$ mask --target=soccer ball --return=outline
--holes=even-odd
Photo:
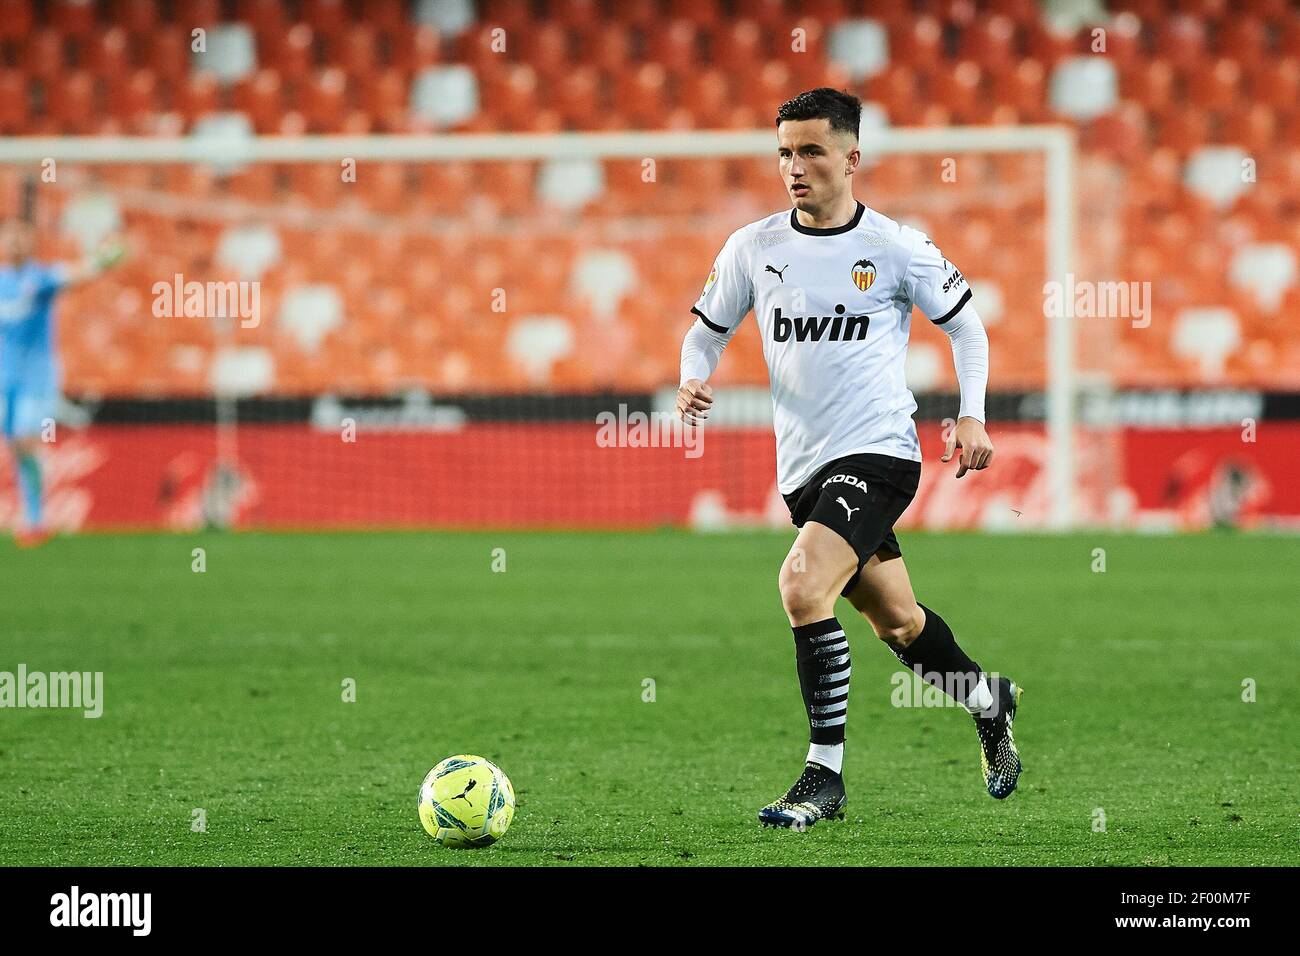
[[[419,791],[418,812],[423,827],[436,841],[445,846],[459,848],[483,847],[493,843],[505,834],[514,816],[515,796],[511,782],[501,769],[483,757],[472,755],[456,755],[443,760],[428,773]]]

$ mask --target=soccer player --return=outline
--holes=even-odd
[[[0,430],[12,451],[26,524],[15,536],[20,546],[40,545],[48,536],[42,517],[42,471],[38,453],[45,421],[53,421],[59,397],[60,371],[56,350],[53,301],[60,291],[97,275],[123,257],[124,248],[119,244],[108,246],[91,259],[78,265],[40,264],[33,259],[33,231],[31,225],[18,219],[0,224]]]
[[[913,305],[949,335],[961,394],[959,418],[941,461],[961,450],[955,478],[990,467],[994,450],[983,424],[989,344],[964,277],[926,236],[865,206],[852,195],[852,179],[862,158],[858,143],[861,102],[847,93],[821,88],[802,93],[780,107],[776,119],[780,174],[794,207],[740,228],[727,239],[692,311],[697,317],[683,340],[677,412],[688,424],[705,421],[714,400],[708,380],[745,315],[753,309],[770,375],[777,449],[778,486],[799,532],[779,574],[779,593],[794,636],[797,672],[811,732],[804,772],[783,796],[759,811],[760,823],[803,830],[821,819],[842,817],[846,800],[842,769],[850,669],[849,643],[834,613],[836,597],[843,594],[900,661],[962,704],[975,719],[987,793],[1001,800],[1015,789],[1021,766],[1011,729],[1021,689],[1007,678],[985,672],[959,645],[941,615],[916,600],[893,526],[917,492],[922,457],[912,414],[917,407],[903,375]]]

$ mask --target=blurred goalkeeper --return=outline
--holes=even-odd
[[[778,166],[793,207],[743,227],[728,238],[692,311],[697,317],[683,342],[677,411],[688,423],[707,419],[714,398],[706,382],[746,314],[753,309],[770,375],[777,449],[778,486],[799,532],[779,575],[780,596],[794,636],[798,677],[810,727],[810,744],[803,772],[785,794],[758,812],[760,823],[803,830],[822,819],[843,817],[846,800],[842,771],[850,671],[849,643],[833,609],[843,594],[903,664],[962,704],[975,720],[985,786],[992,797],[1005,799],[1015,788],[1022,767],[1011,732],[1020,690],[1011,680],[984,671],[959,645],[941,615],[916,601],[893,526],[917,493],[922,455],[912,414],[917,407],[903,377],[913,306],[950,336],[961,396],[959,418],[941,461],[947,462],[961,448],[955,478],[990,467],[994,448],[983,426],[989,343],[964,276],[922,232],[899,224],[855,200],[851,185],[861,157],[858,141],[861,102],[849,94],[823,88],[799,94],[777,112]]]
[[[38,545],[48,537],[42,514],[42,469],[39,453],[47,423],[53,423],[59,399],[61,371],[58,360],[53,301],[59,292],[100,274],[122,258],[125,248],[119,243],[106,246],[87,261],[74,265],[39,263],[33,259],[34,238],[31,223],[13,219],[0,225],[0,430],[12,453],[25,522],[15,536],[20,546]]]

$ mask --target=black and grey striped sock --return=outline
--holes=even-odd
[[[792,628],[796,647],[796,661],[802,695],[809,718],[811,743],[817,745],[831,745],[844,743],[850,672],[849,645],[843,629],[834,617],[821,621]]]

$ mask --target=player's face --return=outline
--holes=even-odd
[[[859,153],[857,145],[850,136],[832,132],[828,119],[787,120],[778,127],[779,169],[785,186],[794,206],[802,210],[813,211],[832,207],[849,188],[851,174],[856,167]]]

